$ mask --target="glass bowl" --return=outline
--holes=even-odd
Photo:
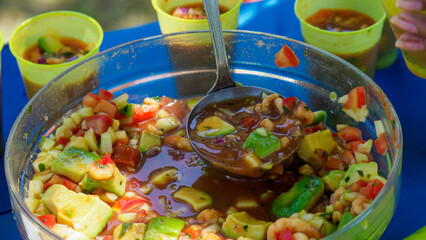
[[[210,37],[208,31],[197,31],[157,36],[139,40],[112,48],[82,62],[66,71],[53,80],[33,97],[19,115],[10,132],[5,151],[5,167],[13,211],[20,232],[25,239],[62,239],[50,231],[26,208],[23,200],[28,181],[33,174],[31,162],[35,155],[40,137],[58,123],[62,115],[77,107],[86,93],[101,88],[108,89],[117,95],[126,92],[131,96],[129,102],[141,102],[146,96],[159,96],[163,95],[179,98],[205,94],[215,80],[215,65]],[[337,57],[320,49],[298,41],[279,36],[245,31],[224,31],[231,70],[235,80],[243,84],[267,88],[286,96],[294,96],[306,102],[312,110],[325,110],[328,116],[326,124],[333,128],[339,123],[347,123],[362,129],[364,138],[375,139],[374,120],[383,120],[389,145],[387,157],[381,156],[374,149],[372,152],[381,172],[388,180],[382,191],[364,212],[349,223],[345,228],[326,237],[325,239],[377,239],[384,232],[394,212],[399,195],[402,154],[402,134],[400,122],[394,108],[382,90],[366,75],[356,68]],[[330,99],[330,93],[335,92],[338,97],[346,94],[356,86],[364,86],[366,90],[369,115],[365,123],[356,123],[341,111],[342,105]],[[297,68],[280,68],[274,64],[275,54],[282,48],[285,43],[294,51],[300,62]],[[90,71],[95,67],[98,71]]]

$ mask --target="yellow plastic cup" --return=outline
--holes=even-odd
[[[4,43],[3,36],[1,32],[0,33],[0,84],[1,82],[1,53]],[[3,153],[3,146],[2,131],[1,124],[0,126],[0,154]],[[0,120],[2,116],[1,113],[1,93],[0,95]],[[1,91],[1,84],[0,86],[0,93]]]
[[[386,14],[379,0],[296,0],[294,8],[297,16],[300,22],[302,34],[306,42],[332,53],[344,59],[357,67],[372,78],[374,77],[375,67],[377,57],[379,42],[382,32],[383,25],[386,18]],[[372,25],[362,30],[347,32],[335,32],[324,30],[307,23],[305,19],[311,16],[321,9],[347,9],[361,12],[373,18],[376,22]]]
[[[171,15],[170,12],[177,7],[189,5],[198,3],[202,3],[202,0],[152,0],[152,6],[156,11],[162,34],[177,32],[199,30],[208,30],[209,28],[208,24],[206,19],[201,19],[195,20],[178,18]],[[238,23],[239,10],[243,0],[218,0],[218,4],[230,10],[225,13],[221,14],[222,28],[225,29],[237,29]]]
[[[55,11],[38,15],[27,20],[18,27],[13,34],[9,43],[11,52],[17,60],[24,82],[28,98],[31,98],[39,90],[55,77],[77,63],[98,53],[103,39],[103,31],[99,23],[91,17],[81,13],[69,11]],[[45,35],[51,29],[57,30],[62,37],[73,37],[89,44],[93,44],[94,48],[88,53],[82,57],[73,61],[59,64],[50,65],[34,63],[23,58],[24,52],[30,47],[37,43],[39,37]],[[75,79],[76,83],[82,79]]]
[[[422,78],[426,78],[426,51],[409,51],[401,50],[407,66],[410,71],[414,74]],[[403,11],[395,6],[396,0],[381,0],[388,16],[389,21],[394,16]],[[391,24],[393,32],[397,38],[405,32]],[[426,14],[426,11],[422,11],[421,14]]]

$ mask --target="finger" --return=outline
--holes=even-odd
[[[403,10],[415,11],[419,11],[426,10],[426,0],[398,0],[395,5],[399,8]]]
[[[425,51],[426,49],[426,39],[424,39],[416,35],[409,33],[403,33],[397,40],[395,44],[396,47],[402,49],[402,50],[413,51]]]
[[[424,14],[419,13],[415,12],[402,12],[397,15],[391,18],[391,23],[399,28],[404,31],[407,32],[411,33],[416,34],[421,37],[426,38],[426,15]]]

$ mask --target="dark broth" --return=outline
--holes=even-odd
[[[306,19],[307,22],[312,25],[319,28],[330,31],[339,32],[354,31],[363,29],[368,27],[374,24],[375,20],[369,16],[363,13],[357,11],[344,9],[321,9],[311,16]]]

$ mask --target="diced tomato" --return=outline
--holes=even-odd
[[[353,127],[347,126],[338,131],[338,136],[348,141],[357,141],[362,140],[362,133],[360,129],[355,128]]]
[[[133,122],[137,124],[137,123],[142,122],[149,119],[156,117],[156,111],[153,107],[149,105],[144,104],[140,106],[135,105],[134,108],[134,112],[132,116],[133,120]]]
[[[62,136],[57,140],[56,139],[55,146],[61,145],[65,146],[69,141],[70,140],[66,137]]]
[[[73,129],[72,130],[73,135],[77,134],[81,128],[81,124],[78,125]]]
[[[182,232],[182,236],[188,237],[192,239],[199,239],[201,235],[202,229],[202,228],[196,225],[192,225],[192,226],[186,229]]]
[[[251,128],[256,124],[254,120],[250,117],[245,117],[241,119],[241,125],[247,128]]]
[[[291,233],[289,229],[285,228],[284,229],[283,231],[279,231],[275,232],[275,238],[278,240],[294,240],[293,234]]]
[[[343,170],[344,168],[343,163],[342,165],[342,160],[334,157],[329,157],[325,163],[324,167],[326,171],[335,170]]]
[[[96,240],[113,240],[113,235],[107,235],[103,236],[97,236],[93,239]]]
[[[93,111],[96,113],[98,113],[102,112],[108,114],[111,118],[115,118],[116,113],[117,111],[117,107],[114,105],[110,103],[103,99],[93,108]]]
[[[84,106],[87,107],[94,107],[98,104],[101,99],[96,95],[90,92],[91,93],[88,93],[84,96],[82,101]]]
[[[352,152],[357,151],[358,147],[360,146],[358,145],[365,143],[365,141],[363,140],[359,140],[357,141],[353,141],[348,144],[350,144],[350,148]]]
[[[114,162],[134,167],[138,165],[141,159],[141,155],[139,150],[129,146],[121,144],[119,144],[114,146],[114,150],[111,157]]]
[[[175,101],[175,100],[169,97],[163,96],[162,98],[161,96],[159,103],[161,106],[165,106]]]
[[[380,181],[376,179],[375,179],[372,184],[372,198],[375,199],[380,192],[381,190],[384,186],[384,184]]]
[[[351,151],[347,150],[343,150],[340,155],[341,155],[341,158],[344,164],[345,162],[346,166],[350,166],[352,164],[356,163],[356,160],[354,155]]]
[[[356,90],[357,90],[358,98],[358,107],[360,108],[365,105],[366,105],[366,96],[364,87],[357,87]]]
[[[279,51],[275,56],[275,64],[279,67],[297,67],[299,63],[299,61],[295,54],[286,43]]]
[[[375,199],[383,187],[384,185],[382,182],[376,179],[368,182],[366,186],[360,188],[360,192],[368,198],[370,198]]]
[[[359,181],[354,183],[347,188],[352,192],[359,192],[359,190],[361,187],[365,187],[366,185],[366,184],[363,180],[359,180]]]
[[[353,109],[360,108],[365,105],[366,105],[366,96],[365,91],[363,87],[356,87],[349,92],[348,97],[348,101],[344,104],[344,108],[347,109]]]
[[[324,162],[326,159],[327,161],[328,155],[327,151],[326,151],[322,149],[318,148],[316,149],[315,150],[315,154],[317,158],[322,160]]]
[[[44,184],[44,191],[45,191],[51,186],[55,184],[59,184],[63,185],[64,183],[64,182],[63,178],[55,174]]]
[[[120,213],[131,212],[137,212],[141,210],[140,208],[142,205],[143,204],[147,202],[144,198],[136,196],[131,196],[133,197],[125,197],[121,199],[114,204],[112,208],[120,212]]]
[[[297,98],[293,96],[294,97],[291,97],[283,99],[283,106],[290,112],[292,112],[294,107],[295,101],[296,103]]]
[[[155,120],[153,119],[151,119],[146,121],[140,122],[138,123],[137,126],[140,131],[147,130],[149,124],[155,124]]]
[[[88,127],[93,129],[96,134],[100,135],[106,131],[113,124],[113,120],[110,116],[106,115],[93,115],[95,116],[90,116],[85,118],[86,123]]]
[[[106,90],[101,88],[98,93],[97,95],[100,99],[104,99],[105,101],[109,102],[113,99],[114,95],[110,92]]]
[[[44,225],[50,229],[56,224],[56,219],[54,215],[50,214],[46,215],[44,215],[37,217]]]
[[[77,184],[67,178],[63,176],[62,177],[63,181],[63,185],[69,189],[70,190],[71,190],[75,191],[77,187]]]
[[[106,153],[105,154],[104,158],[98,160],[98,163],[102,165],[106,165],[111,163],[115,163],[114,162],[111,158],[108,152]]]
[[[305,135],[316,132],[323,129],[323,126],[322,126],[318,124],[317,125],[309,126],[305,127]]]
[[[387,139],[384,133],[380,133],[378,137],[374,142],[376,148],[378,153],[385,155],[386,151],[387,151],[388,143]]]

